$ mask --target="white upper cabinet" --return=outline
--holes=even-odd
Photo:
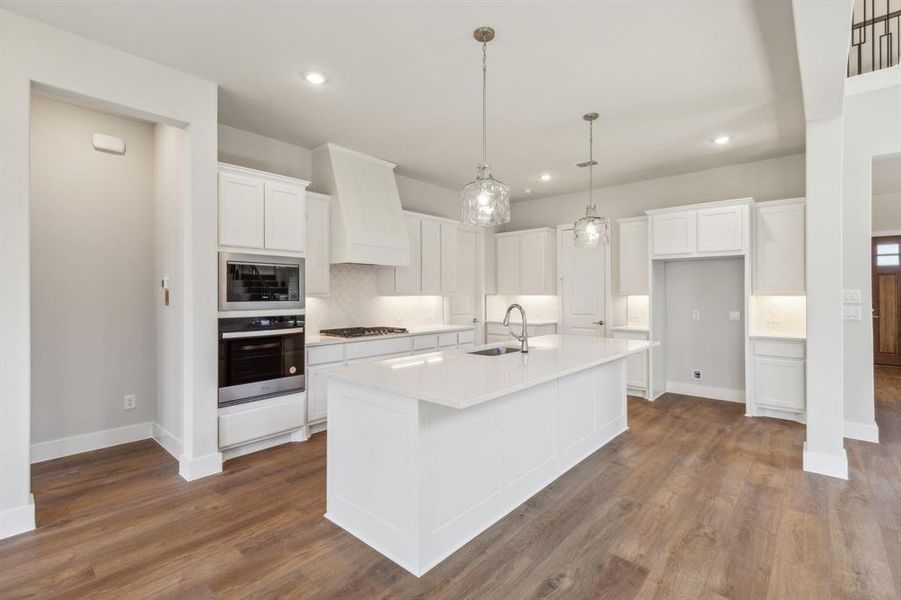
[[[754,212],[755,217],[753,262],[754,270],[753,283],[754,293],[760,295],[805,295],[805,206],[803,198],[789,200],[767,202],[758,204]]]
[[[553,295],[557,294],[556,265],[556,231],[549,228],[500,233],[496,235],[496,290],[498,294],[519,295]]]
[[[262,179],[226,171],[219,171],[219,245],[247,248],[264,248],[264,183]]]
[[[697,215],[695,211],[684,211],[650,216],[653,253],[654,258],[661,257],[692,255],[696,250],[696,231]]]
[[[618,222],[619,228],[619,295],[648,295],[649,268],[648,241],[648,217],[639,217],[638,218],[622,219]]]
[[[404,215],[410,246],[409,267],[386,267],[379,269],[379,293],[386,295],[444,295],[454,293],[456,289],[456,223],[445,219],[405,211]]]
[[[651,255],[652,259],[672,259],[708,256],[723,256],[744,255],[748,252],[749,238],[749,210],[753,202],[750,198],[731,201],[715,202],[681,207],[646,211],[649,217]]]
[[[306,239],[305,262],[306,296],[328,296],[330,284],[329,235],[329,196],[307,192],[306,197]]]
[[[236,166],[219,164],[219,246],[288,252],[301,255],[305,250],[305,190],[308,182]]]
[[[745,234],[747,230],[745,217],[746,207],[739,205],[737,206],[725,206],[706,209],[698,209],[697,214],[697,253],[743,253],[745,249]]]
[[[296,252],[305,252],[305,187],[279,182],[271,182],[267,181],[264,188],[265,194],[265,234],[264,245],[266,249]]]

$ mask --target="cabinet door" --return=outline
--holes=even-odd
[[[800,412],[805,410],[805,382],[804,361],[795,359],[757,356],[754,359],[754,392],[757,405],[785,410]]]
[[[265,249],[295,252],[305,252],[305,190],[301,187],[279,182],[265,182]]]
[[[619,295],[648,295],[649,264],[648,247],[648,224],[646,219],[639,221],[631,221],[620,224],[619,235]]]
[[[696,211],[684,211],[682,212],[667,213],[651,216],[652,253],[654,257],[662,257],[692,254],[696,251]]]
[[[547,279],[548,267],[548,249],[549,235],[544,230],[520,234],[520,284],[518,294],[541,294],[556,293],[548,291],[550,283]]]
[[[264,186],[262,180],[250,177],[229,173],[219,173],[219,245],[260,249],[264,247]]]
[[[405,215],[406,223],[410,244],[410,267],[395,267],[395,294],[420,294],[421,286],[421,218],[411,215]]]
[[[458,251],[457,226],[452,223],[442,222],[440,230],[441,246],[441,294],[455,294],[458,290]]]
[[[520,254],[519,250],[520,244],[520,237],[514,235],[496,236],[496,289],[498,294],[518,294],[520,287]]]
[[[306,295],[311,296],[325,296],[329,295],[330,275],[329,242],[329,199],[307,197],[305,210],[307,227],[306,228],[305,272],[306,284]]]
[[[754,293],[764,295],[788,295],[805,293],[805,204],[800,203],[778,204],[773,206],[759,205],[755,212],[754,277]]]
[[[745,206],[727,206],[697,210],[697,252],[702,253],[740,253],[744,251],[745,211]]]
[[[642,352],[630,355],[626,359],[627,387],[640,390],[647,391],[648,387],[648,352]],[[618,331],[613,334],[614,338],[621,339],[647,340],[648,335],[643,333]]]
[[[335,363],[330,363],[308,368],[306,381],[307,393],[307,422],[310,423],[326,420],[327,416],[327,380],[320,375],[320,370],[328,368],[343,365],[342,361]]]
[[[442,275],[441,271],[442,261],[441,224],[438,220],[426,219],[421,219],[421,293],[426,294],[437,295],[441,293]]]

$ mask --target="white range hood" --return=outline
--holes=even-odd
[[[332,196],[330,216],[330,260],[331,264],[356,263],[390,266],[408,266],[410,262],[410,242],[394,172],[395,164],[329,143],[313,149],[315,191]]]

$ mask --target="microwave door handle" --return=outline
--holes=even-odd
[[[305,332],[303,327],[299,327],[297,328],[293,328],[266,330],[246,331],[228,332],[224,332],[220,335],[222,339],[237,339],[276,336],[284,336],[296,334]]]

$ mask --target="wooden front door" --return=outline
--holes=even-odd
[[[901,236],[873,237],[872,246],[872,272],[874,312],[873,316],[874,344],[874,362],[878,365],[901,366]]]

